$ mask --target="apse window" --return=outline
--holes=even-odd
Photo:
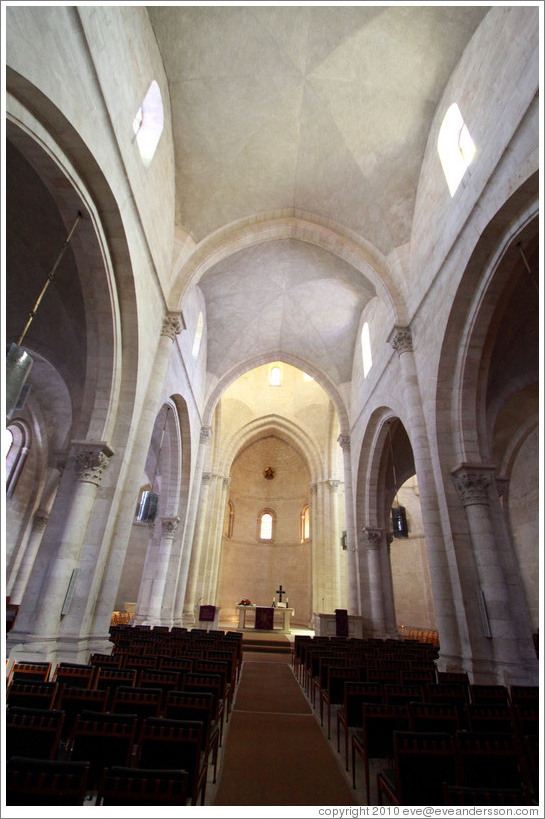
[[[314,381],[314,378],[306,373],[303,373],[303,381],[307,382],[311,382]]]
[[[303,543],[310,539],[310,521],[309,506],[305,505],[302,510],[301,514],[300,525],[300,542]]]
[[[270,386],[281,386],[282,380],[282,375],[281,366],[275,365],[271,367],[269,374],[269,382]]]
[[[457,104],[453,103],[447,111],[440,129],[437,146],[439,155],[451,197],[453,197],[467,169],[476,154],[476,147],[467,127]]]
[[[271,512],[264,512],[260,514],[259,525],[259,539],[262,540],[268,541],[272,540],[273,532],[273,516]]]
[[[157,82],[153,80],[133,121],[133,129],[142,160],[145,167],[149,166],[153,158],[163,130],[164,116],[161,93]]]
[[[370,336],[369,326],[367,322],[365,322],[362,329],[361,338],[362,352],[363,370],[364,378],[366,378],[372,366],[372,360]]]

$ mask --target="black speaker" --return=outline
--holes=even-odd
[[[141,522],[153,522],[157,513],[158,501],[158,494],[148,491],[143,493],[137,516],[137,520]]]
[[[345,529],[342,533],[340,540],[341,542],[341,546],[343,550],[347,550],[347,532]]]
[[[406,511],[404,507],[400,506],[396,507],[392,507],[392,521],[394,538],[408,538],[408,528],[406,516]]]

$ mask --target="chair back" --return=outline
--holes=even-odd
[[[6,749],[6,759],[15,756],[26,756],[31,748],[33,757],[44,759],[55,759],[59,746],[64,718],[64,712],[59,710],[43,709],[34,709],[15,706],[8,706],[6,713],[6,729],[5,733]]]
[[[384,698],[386,704],[390,704],[405,705],[411,702],[423,701],[423,690],[421,685],[412,683],[414,684],[384,684]]]
[[[53,679],[60,685],[66,684],[71,687],[94,688],[97,670],[95,665],[75,664],[62,662],[57,665]]]
[[[58,692],[58,687],[56,682],[29,682],[14,680],[9,686],[6,693],[6,704],[9,706],[18,706],[27,708],[42,709],[49,709],[53,708]]]
[[[467,718],[466,720],[468,730],[476,732],[492,732],[512,734],[515,729],[512,710],[510,706],[506,704],[491,704],[471,703],[465,705]]]
[[[189,785],[188,790],[192,804],[196,804],[200,792],[202,796],[202,804],[204,804],[207,764],[204,749],[204,736],[203,723],[199,721],[185,721],[160,718],[148,718],[144,724],[138,744],[136,755],[136,767],[141,768],[175,768],[186,771],[189,775]]]
[[[87,762],[74,762],[15,756],[7,760],[6,769],[6,805],[13,806],[77,806],[83,805],[86,794],[89,766]]]
[[[400,805],[442,805],[444,801],[444,784],[456,784],[456,762],[453,736],[444,732],[401,732],[395,731],[393,739],[394,771],[396,796]]]
[[[100,779],[103,769],[118,764],[125,766],[130,765],[133,748],[136,741],[137,718],[136,714],[120,714],[86,711],[82,711],[78,716],[69,739],[70,759],[88,761],[90,765],[89,778],[90,787],[96,787]]]
[[[64,711],[65,717],[62,730],[62,738],[64,739],[70,735],[74,726],[78,715],[84,711],[105,712],[109,693],[107,689],[90,689],[63,685],[59,693],[58,700],[58,707]]]
[[[458,767],[458,784],[466,786],[479,787],[497,787],[500,782],[503,788],[522,789],[521,773],[514,738],[509,734],[490,732],[458,731],[455,738]]]
[[[420,731],[429,732],[442,732],[454,735],[460,728],[460,722],[458,710],[456,704],[442,703],[430,703],[413,701],[408,704],[409,724],[409,730],[413,732]]]
[[[362,706],[362,729],[363,743],[368,758],[393,758],[393,738],[394,732],[408,730],[409,726],[409,720],[406,705],[395,705],[377,704],[364,702]]]
[[[166,805],[175,806],[186,805],[188,796],[189,784],[189,774],[185,771],[177,769],[137,769],[129,767],[113,766],[104,771],[98,789],[96,804],[101,806],[156,805]]]
[[[480,788],[478,787],[467,787],[456,785],[445,785],[444,788],[445,805],[464,805],[469,806],[488,805],[492,806],[507,805],[524,805],[528,803],[521,789],[506,789],[499,787]]]
[[[13,681],[40,682],[45,682],[49,681],[51,669],[51,663],[46,661],[35,662],[25,661],[18,661],[13,664],[8,679],[8,684]]]
[[[471,703],[480,704],[499,704],[508,705],[510,701],[508,689],[505,685],[494,685],[472,684],[469,687]]]

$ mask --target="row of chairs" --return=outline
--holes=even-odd
[[[527,759],[536,759],[535,753],[521,757],[510,735],[462,731],[456,733],[395,731],[393,735],[393,765],[378,771],[377,778],[378,802],[381,806],[385,797],[390,805],[440,805],[456,803],[467,796],[465,789],[473,790],[474,804],[482,804],[482,799],[494,799],[493,804],[537,804],[536,775],[538,769],[528,770]],[[532,747],[537,750],[536,736]]]
[[[72,769],[82,777],[81,790],[75,786],[75,780],[69,780],[75,787],[59,786],[58,798],[76,801],[57,801],[49,804],[83,804],[86,795],[98,791],[95,804],[101,804],[108,775],[117,767],[126,768],[126,777],[138,780],[151,777],[143,772],[156,771],[155,777],[162,780],[168,795],[182,797],[180,789],[184,785],[184,801],[173,804],[197,804],[200,796],[202,806],[205,801],[209,750],[203,722],[190,720],[173,720],[162,718],[145,718],[139,733],[137,715],[84,712],[78,716],[65,753],[57,758],[54,752],[47,758],[34,757],[32,763],[24,754],[24,749],[30,747],[35,755],[37,748],[36,737],[42,734],[42,750],[47,742],[58,749],[64,713],[54,711],[23,713],[24,709],[8,709],[6,731],[8,748],[20,746],[17,754],[8,753],[6,788],[8,805],[29,804],[28,795],[33,789],[42,794],[46,785],[42,776],[48,769],[51,775],[64,775]],[[32,745],[21,743],[25,725],[32,728],[34,740]],[[177,786],[165,784],[165,778],[171,782],[174,771],[177,775]],[[157,788],[139,781],[141,787],[155,793]]]
[[[486,761],[492,757],[491,749],[495,748],[495,756],[499,753],[493,738],[497,737],[509,759],[509,763],[516,771],[517,787],[522,788],[521,771],[526,789],[535,793],[536,782],[532,778],[532,773],[535,769],[539,720],[537,710],[533,708],[524,714],[525,719],[511,724],[510,730],[502,731],[503,723],[499,721],[495,729],[491,719],[470,724],[469,729],[461,729],[457,704],[447,703],[433,703],[411,702],[405,705],[386,705],[374,703],[363,703],[361,707],[361,726],[351,734],[352,760],[352,784],[356,788],[356,753],[363,760],[367,798],[369,804],[370,794],[369,763],[371,759],[395,759],[394,742],[396,733],[403,732],[423,737],[423,744],[426,736],[445,735],[458,738],[457,749],[468,756],[475,750],[468,744],[476,738],[487,738],[487,742],[478,746],[479,755]],[[476,705],[477,709],[486,717],[490,711],[495,711],[499,706]],[[459,785],[475,785],[479,783],[468,781],[465,769]],[[425,774],[427,745],[422,752],[422,773]],[[502,777],[494,775],[496,784],[502,781]],[[489,786],[494,783],[483,780],[482,784]],[[415,747],[420,747],[420,740],[416,740]],[[468,743],[464,746],[460,745],[462,739]],[[500,775],[500,769],[496,767],[496,774]],[[530,706],[520,706],[524,710]]]

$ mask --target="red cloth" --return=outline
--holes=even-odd
[[[199,621],[213,622],[215,617],[215,613],[216,607],[212,605],[201,605],[200,608],[199,617]]]
[[[343,609],[335,609],[336,623],[336,636],[348,637],[348,617],[347,610]]]

